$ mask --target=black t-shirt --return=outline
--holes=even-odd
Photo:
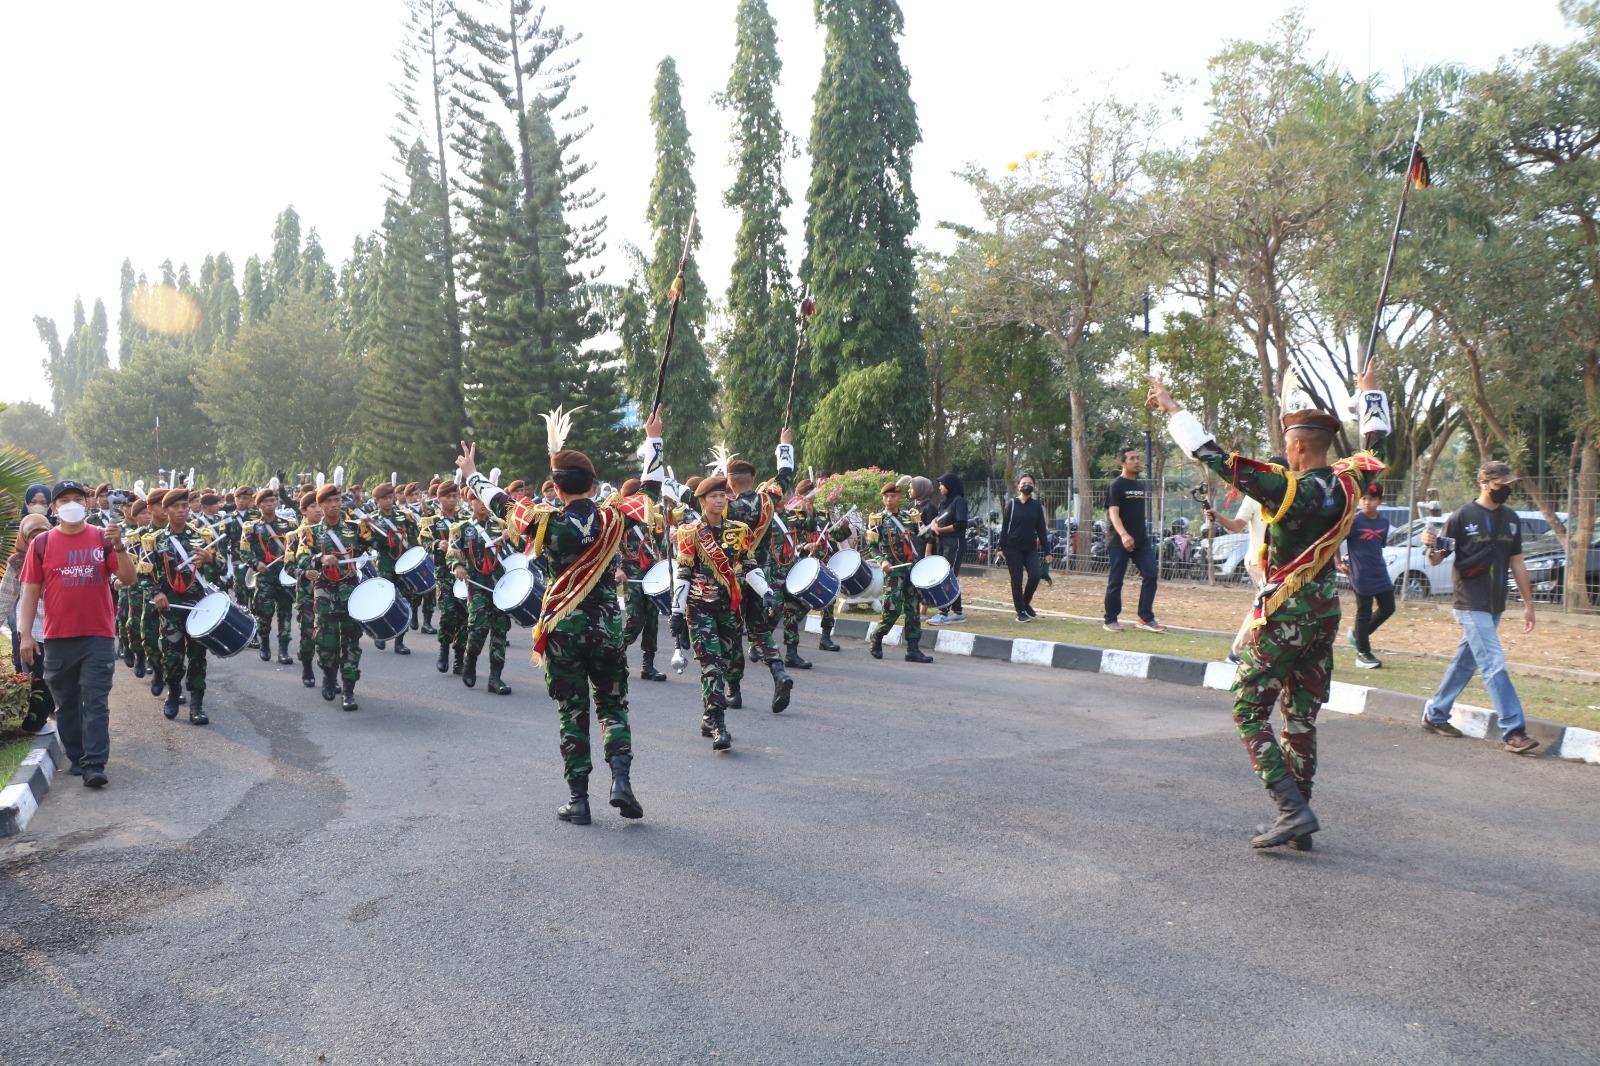
[[[1147,491],[1144,481],[1119,476],[1112,482],[1109,492],[1108,507],[1119,507],[1122,526],[1135,539],[1137,546],[1147,543],[1146,519],[1145,515]]]
[[[1507,597],[1506,581],[1511,557],[1522,555],[1521,520],[1515,512],[1503,506],[1492,510],[1474,502],[1461,506],[1446,522],[1444,535],[1454,540],[1454,584],[1453,607],[1458,610],[1484,611],[1497,616],[1504,611]]]
[[[964,495],[946,499],[942,510],[935,520],[938,526],[954,526],[954,533],[940,533],[941,548],[948,548],[958,545],[968,525],[969,517],[967,502]]]

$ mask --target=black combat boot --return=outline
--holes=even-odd
[[[1279,811],[1277,819],[1262,833],[1252,838],[1251,847],[1259,849],[1275,847],[1288,843],[1296,837],[1307,836],[1319,830],[1318,822],[1300,788],[1292,776],[1286,775],[1269,788]]]
[[[191,690],[192,699],[189,711],[189,721],[195,725],[202,726],[209,723],[209,718],[203,710],[203,703],[205,694],[204,690]]]
[[[342,687],[343,697],[341,703],[341,710],[348,712],[356,711],[358,707],[354,694],[356,681],[352,680],[344,680]]]
[[[419,628],[419,612],[413,609],[408,627],[413,631],[417,631]]]
[[[325,701],[333,701],[338,695],[337,677],[332,669],[324,671],[321,694]]]
[[[464,667],[461,671],[461,675],[464,685],[470,688],[475,686],[476,678],[476,670],[478,659],[478,654],[473,654],[467,657]]]
[[[711,721],[712,729],[712,750],[717,751],[725,751],[731,748],[732,737],[726,725],[724,713],[720,710],[713,712]]]
[[[775,659],[768,664],[774,683],[774,693],[771,706],[772,714],[782,713],[789,705],[791,693],[793,686],[793,679],[789,677],[782,663]]]
[[[259,657],[262,662],[270,662],[272,657],[270,638],[259,641]]]
[[[436,665],[436,670],[442,674],[448,673],[450,669],[450,648],[446,645],[440,646]]]
[[[713,737],[713,718],[708,714],[703,714],[701,722],[701,735],[704,739]]]
[[[403,631],[400,635],[395,638],[394,645],[394,654],[399,655],[411,655],[410,649],[405,646],[405,635]]]
[[[133,650],[124,637],[118,637],[118,655],[123,661],[126,666],[131,667],[134,665],[135,657]]]
[[[162,710],[165,717],[169,720],[176,720],[180,707],[178,687],[174,684],[167,692],[165,701]]]
[[[920,640],[912,640],[907,642],[907,649],[904,657],[906,661],[910,662],[925,663],[931,663],[935,660],[925,654],[920,649]]]
[[[431,607],[424,607],[422,613],[422,622],[420,632],[426,635],[434,635],[438,632],[432,623],[433,612]]]
[[[150,686],[150,694],[155,697],[160,697],[165,689],[164,674],[159,657],[152,661],[152,678]]]
[[[254,649],[258,648],[260,645],[259,634],[253,635],[248,639],[247,648]]]
[[[136,678],[142,678],[146,676],[147,670],[147,661],[143,651],[135,652],[133,667],[134,673]]]
[[[376,650],[381,651],[385,650],[387,646],[387,641],[383,640],[375,640],[374,643]]]
[[[452,670],[452,674],[459,675],[463,674],[464,664],[464,650],[461,646],[457,646],[454,650]]]
[[[667,681],[666,675],[655,668],[654,664],[655,652],[644,652],[640,674],[641,679],[649,681]]]
[[[873,658],[881,660],[883,657],[883,641],[885,636],[875,628],[872,635],[871,644],[869,651]]]
[[[786,653],[783,664],[788,667],[800,669],[811,669],[813,664],[800,657],[798,650],[798,641],[786,643]]]
[[[489,677],[485,687],[489,693],[499,695],[512,695],[512,690],[501,678],[504,663],[498,664],[491,658]]]
[[[832,631],[831,628],[823,628],[818,646],[820,650],[832,652],[837,652],[842,650],[840,646],[834,642],[831,635]]]
[[[316,687],[316,680],[313,665],[309,660],[302,664],[302,682],[304,687],[311,688]]]
[[[636,819],[643,817],[643,808],[632,792],[630,779],[631,753],[613,755],[608,760],[613,776],[610,798],[610,804],[619,810],[620,815],[625,818]]]
[[[739,681],[728,680],[727,685],[727,708],[738,709],[742,708],[742,693]]]
[[[279,637],[279,649],[277,661],[282,665],[293,665],[294,661],[289,652],[290,638],[285,635]]]
[[[567,803],[558,808],[557,813],[559,819],[576,825],[590,825],[591,819],[588,797],[588,775],[582,775],[569,780],[570,799]]]
[[[1308,852],[1314,850],[1313,838],[1310,833],[1304,833],[1290,839],[1289,846],[1292,850]],[[1309,804],[1311,797],[1311,791],[1312,787],[1310,782],[1299,782],[1298,786],[1305,801]],[[1255,832],[1259,835],[1263,835],[1269,832],[1270,828],[1267,824],[1258,824],[1255,828]]]

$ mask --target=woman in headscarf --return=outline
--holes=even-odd
[[[29,485],[24,495],[23,514],[39,514],[45,516],[49,525],[54,525],[56,520],[50,509],[51,498],[49,486],[42,484]]]
[[[13,666],[16,672],[31,674],[32,696],[28,713],[21,726],[25,733],[40,735],[51,732],[50,717],[56,707],[43,675],[44,655],[36,655],[31,666],[22,662],[19,652],[16,607],[21,591],[21,573],[27,548],[38,534],[50,528],[50,522],[46,516],[36,513],[27,513],[21,520],[15,548],[0,580],[0,617],[5,620],[13,636],[11,643]],[[35,619],[33,637],[42,647],[44,618],[42,597]]]
[[[962,481],[953,471],[938,478],[940,506],[937,516],[933,520],[933,527],[938,536],[938,552],[950,563],[952,575],[958,577],[960,573],[965,533],[969,518],[968,504],[965,498]],[[961,599],[959,595],[947,609],[928,621],[930,625],[965,622]]]

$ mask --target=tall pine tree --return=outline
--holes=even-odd
[[[856,409],[844,401],[867,381],[850,375],[891,362],[899,371],[871,379],[879,384],[876,408],[882,419],[848,426],[808,426],[807,432],[836,441],[829,464],[914,466],[920,455],[919,435],[927,420],[928,404],[925,358],[915,306],[916,269],[910,239],[919,219],[911,182],[911,151],[921,137],[897,40],[903,31],[903,14],[895,0],[816,0],[817,15],[825,31],[824,68],[815,97],[809,149],[813,167],[807,192],[807,252],[801,276],[819,307],[809,329],[812,388],[807,391],[808,407],[826,401],[829,389],[841,391],[827,407],[832,413]]]
[[[791,149],[774,98],[781,71],[775,24],[764,0],[741,0],[737,13],[736,55],[722,104],[733,112],[733,143],[737,169],[734,181],[724,196],[724,204],[741,214],[727,296],[728,331],[723,339],[723,359],[718,369],[723,386],[722,411],[731,449],[750,457],[770,452],[782,420],[796,335],[795,306],[786,259],[782,212],[792,203],[783,181],[782,166]]]
[[[213,350],[225,350],[231,347],[238,333],[241,322],[241,298],[235,281],[233,264],[226,252],[217,255],[211,280],[205,294],[205,312],[211,333]]]
[[[276,301],[288,292],[302,288],[301,257],[302,253],[300,219],[294,205],[289,205],[277,217],[273,231],[273,247],[266,278],[268,305]]]
[[[645,272],[645,299],[651,311],[648,347],[634,345],[627,353],[629,387],[643,419],[654,393],[658,359],[665,342],[670,308],[667,295],[675,277],[690,219],[695,209],[695,186],[691,172],[693,157],[675,62],[669,57],[659,62],[650,113],[655,132],[656,167],[645,217],[652,233],[652,249]],[[668,454],[681,470],[694,470],[704,463],[716,436],[716,387],[701,339],[707,315],[707,291],[694,255],[701,238],[698,226],[693,236],[662,401],[664,408],[664,435]]]
[[[244,325],[256,325],[265,319],[271,303],[266,281],[259,257],[252,254],[246,261],[242,283],[241,302],[241,310]]]

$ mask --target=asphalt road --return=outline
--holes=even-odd
[[[436,674],[426,640],[408,660],[367,649],[358,713],[346,714],[299,685],[297,668],[260,664],[251,653],[214,667],[209,729],[168,722],[128,671],[117,678],[111,787],[96,795],[64,775],[21,841],[0,845],[0,1059],[7,1063],[835,1063],[1595,1063],[1600,946],[1600,774],[1593,768],[1515,758],[1481,742],[1436,740],[1404,725],[1331,716],[1325,723],[1316,853],[1250,852],[1246,837],[1270,807],[1251,777],[1219,692],[941,656],[933,666],[873,661],[854,643],[800,678],[790,712],[734,711],[735,751],[719,757],[699,735],[694,674],[634,685],[635,781],[647,818],[625,823],[600,801],[592,827],[562,825],[556,717],[516,632],[508,676],[516,694],[497,698]]]

